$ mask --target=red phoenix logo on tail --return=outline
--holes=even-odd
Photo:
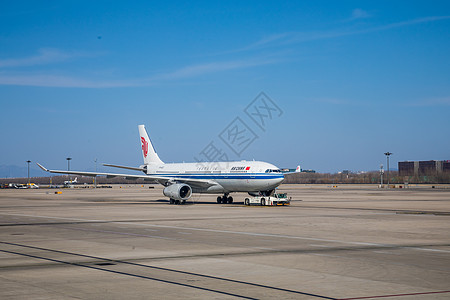
[[[148,151],[148,143],[143,136],[142,138],[141,136],[142,148],[144,157],[147,157]]]

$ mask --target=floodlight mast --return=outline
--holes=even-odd
[[[32,161],[28,160],[26,161],[28,165],[28,171],[27,175],[28,181],[28,187],[30,187],[30,162]]]
[[[68,173],[70,170],[70,160],[72,160],[72,158],[71,157],[67,157],[66,159],[68,163]],[[68,175],[69,179],[69,184],[71,180],[70,175],[69,173]]]
[[[94,188],[97,188],[97,176],[95,176],[94,179]],[[95,172],[97,172],[97,159],[96,157],[94,161],[95,163]]]
[[[394,154],[390,152],[385,152],[384,155],[386,155],[387,159],[387,185],[389,189],[390,180],[389,175],[389,159],[390,155]]]
[[[381,164],[380,167],[380,186],[382,189],[383,185],[383,176],[384,172],[383,168],[383,164]]]

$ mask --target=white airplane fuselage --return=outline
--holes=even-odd
[[[206,187],[201,187],[192,186],[193,193],[209,193],[211,194],[237,192],[255,192],[272,190],[282,183],[284,177],[277,167],[269,163],[258,161],[233,161],[229,162],[181,163],[152,164],[140,166],[146,169],[146,175],[171,178],[203,180],[217,183]]]

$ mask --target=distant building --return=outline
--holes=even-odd
[[[440,161],[430,160],[432,161],[406,161],[398,163],[399,176],[435,176],[444,173],[450,173],[450,160]]]

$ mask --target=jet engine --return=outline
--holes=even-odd
[[[164,188],[163,193],[166,196],[172,199],[180,201],[185,201],[189,199],[191,197],[192,193],[192,189],[189,185],[185,184],[173,184]]]

